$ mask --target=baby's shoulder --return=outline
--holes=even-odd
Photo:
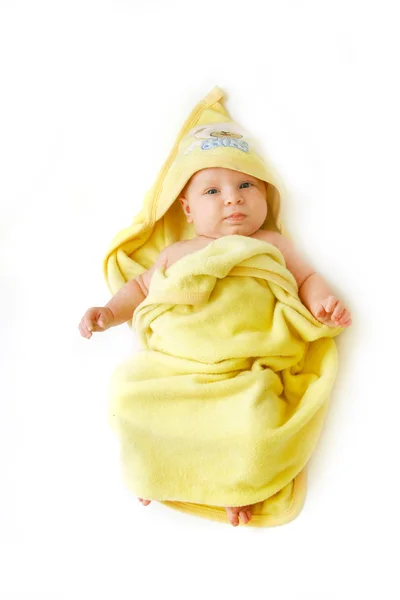
[[[251,236],[252,237],[267,242],[274,246],[280,251],[284,258],[286,262],[296,259],[297,255],[297,251],[292,241],[287,237],[276,231],[260,230]]]
[[[261,229],[251,235],[252,238],[267,242],[275,246],[279,249],[285,244],[285,238],[278,232],[267,230]]]

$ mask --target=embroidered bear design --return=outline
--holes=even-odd
[[[188,154],[194,150],[198,146],[204,151],[221,146],[234,148],[245,152],[249,152],[249,142],[243,139],[246,134],[239,126],[234,123],[228,122],[208,125],[201,125],[194,128],[188,133],[189,137],[197,138],[186,150],[184,154]]]

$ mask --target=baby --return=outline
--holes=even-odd
[[[79,330],[82,336],[89,339],[93,332],[102,332],[109,328],[126,322],[131,319],[136,308],[147,296],[154,271],[158,268],[166,269],[185,255],[198,251],[217,238],[229,235],[240,235],[262,240],[277,247],[284,257],[287,269],[291,272],[296,280],[301,301],[317,320],[331,327],[349,327],[352,321],[349,310],[331,291],[324,279],[308,264],[299,255],[290,240],[276,232],[261,229],[266,218],[268,209],[266,199],[267,183],[252,176],[226,168],[215,167],[198,170],[190,179],[178,198],[188,221],[193,224],[196,236],[192,239],[175,243],[163,250],[152,267],[123,286],[104,307],[94,307],[87,310],[80,323]],[[239,519],[245,524],[252,519],[252,505],[235,507],[225,507],[229,521],[234,526],[239,525]],[[146,507],[151,500],[138,498]]]

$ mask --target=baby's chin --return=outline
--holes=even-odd
[[[250,236],[257,231],[262,226],[250,221],[244,219],[244,221],[232,222],[226,220],[225,219],[221,225],[220,230],[221,235],[236,235]]]
[[[263,225],[264,221],[260,222],[260,219],[249,218],[249,216],[244,219],[236,222],[232,220],[224,219],[216,223],[208,222],[199,222],[195,220],[193,223],[195,232],[197,236],[202,236],[210,238],[216,238],[229,235],[235,235],[250,236],[257,232]]]

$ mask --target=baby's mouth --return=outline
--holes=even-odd
[[[238,221],[243,220],[246,216],[245,214],[241,213],[232,213],[225,218],[225,220],[231,220]]]

